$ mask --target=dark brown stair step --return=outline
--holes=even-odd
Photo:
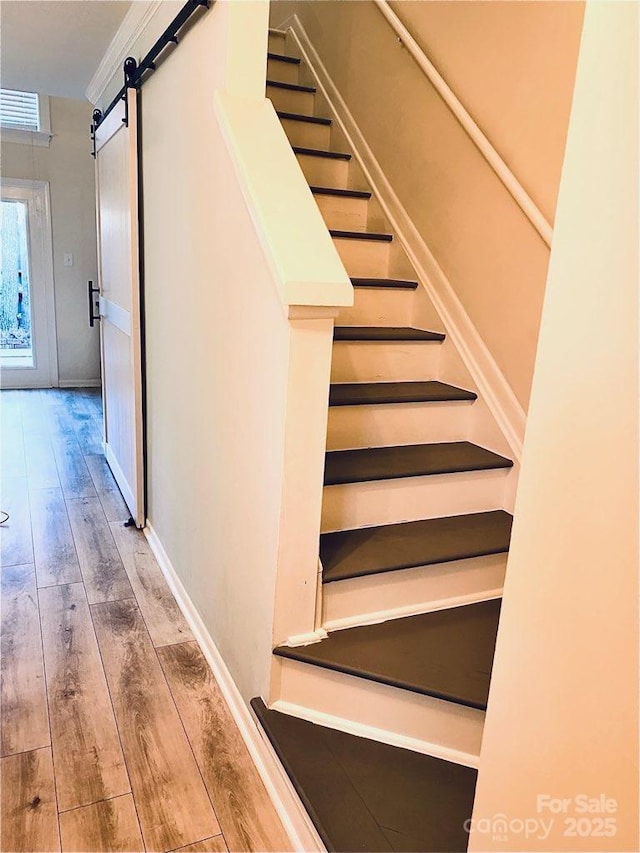
[[[472,401],[477,399],[477,395],[473,392],[433,380],[426,381],[389,382],[373,383],[348,383],[332,384],[330,388],[329,406],[340,406],[428,402]]]
[[[442,333],[409,327],[363,326],[335,326],[334,331],[334,341],[388,342],[399,341],[412,341],[441,342],[446,336]]]
[[[370,481],[507,468],[513,467],[512,461],[484,448],[466,441],[394,446],[347,450],[331,451],[326,454],[324,481],[326,486]]]
[[[326,126],[332,123],[331,119],[314,116],[308,116],[300,114],[281,111],[277,111],[277,115],[281,119],[317,124]]]
[[[266,80],[266,86],[293,91],[297,91],[311,93],[315,93],[316,89],[315,87],[283,82],[270,80]]]
[[[363,199],[369,199],[371,196],[371,192],[365,191],[346,189],[333,188],[310,186],[311,191],[315,195],[325,195]]]
[[[322,534],[320,538],[320,556],[323,568],[323,582],[327,583],[386,572],[473,558],[508,552],[513,516],[501,510],[407,522]]]
[[[330,234],[333,238],[362,240],[384,242],[391,242],[393,238],[393,235],[385,233],[343,230],[330,229]]]
[[[360,626],[331,632],[327,638],[317,643],[297,647],[279,646],[273,652],[278,656],[299,661],[478,709],[486,709],[500,608],[500,600],[492,600],[403,618],[367,626]]]
[[[374,288],[386,288],[409,289],[415,290],[418,286],[418,281],[402,280],[386,278],[351,278],[352,285],[355,287]]]
[[[267,57],[269,60],[280,61],[284,63],[293,64],[299,65],[301,61],[299,58],[268,52]]]
[[[351,160],[351,154],[342,152],[336,152],[320,149],[314,149],[297,146],[292,146],[293,153],[300,155],[311,156],[329,159],[347,160]]]
[[[331,729],[267,708],[261,699],[253,699],[251,705],[328,851],[383,853],[400,850],[427,853],[466,851],[468,839],[464,826],[471,816],[477,774],[476,770],[419,753]]]

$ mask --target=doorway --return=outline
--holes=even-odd
[[[0,184],[0,229],[2,241],[2,261],[0,269],[0,384],[2,388],[44,388],[58,386],[58,378],[50,207],[48,182],[10,179],[3,178]]]

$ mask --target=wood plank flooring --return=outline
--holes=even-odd
[[[138,822],[134,800],[130,793],[61,813],[60,818],[61,839],[65,851],[72,853],[86,853],[86,851],[118,851],[122,853],[143,849],[143,843]]]
[[[39,598],[54,761],[59,777],[57,783],[58,803],[61,810],[74,808],[129,792],[130,788],[110,699],[84,587],[80,583],[43,588],[39,592]]]
[[[196,643],[184,643],[165,646],[158,650],[160,661],[175,699],[201,771],[216,804],[218,816],[229,851],[265,850],[276,840],[278,849],[286,849],[287,839],[275,815],[270,822],[263,817],[269,814],[269,801],[263,785],[255,775],[246,771],[252,766],[249,755],[203,655]],[[249,812],[237,806],[247,801],[262,805],[258,811]]]
[[[1,820],[0,842],[3,851],[59,851],[60,847],[52,756],[49,747],[2,757],[0,764],[2,782],[0,798]]]
[[[167,585],[143,534],[122,524],[130,515],[102,454],[102,413],[99,393],[92,389],[8,391],[0,392],[0,507],[11,515],[0,528],[2,679],[0,846],[4,853],[119,851],[193,851],[284,851],[292,848],[217,685]]]
[[[2,755],[9,755],[50,745],[42,650],[35,573],[33,565],[3,566],[1,589],[1,653],[2,657],[1,692],[2,698],[1,741]]]

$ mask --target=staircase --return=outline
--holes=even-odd
[[[468,839],[463,826],[471,811],[500,607],[500,597],[511,530],[510,500],[515,474],[506,444],[475,389],[400,245],[391,231],[351,152],[347,151],[311,76],[287,35],[270,32],[266,89],[356,291],[354,306],[341,311],[335,326],[320,543],[322,639],[306,646],[282,645],[274,650],[273,686],[268,708],[260,698],[252,706],[329,850],[465,850]]]

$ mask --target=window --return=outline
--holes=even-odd
[[[40,131],[39,100],[37,93],[27,92],[5,89],[0,89],[0,125],[7,128],[30,131]]]
[[[2,242],[2,260],[0,270],[0,364],[5,368],[14,366],[33,367],[33,352],[31,334],[31,318],[28,233],[27,227],[28,217],[28,201],[3,199],[0,203],[0,234]]]
[[[15,143],[23,143],[48,147],[51,140],[48,96],[32,92],[26,92],[9,89],[0,89],[0,131],[3,141]]]
[[[49,182],[1,177],[0,182],[0,238],[2,245],[2,257],[0,263],[0,365],[3,388],[48,387],[58,384],[55,326],[55,312],[49,188]]]

